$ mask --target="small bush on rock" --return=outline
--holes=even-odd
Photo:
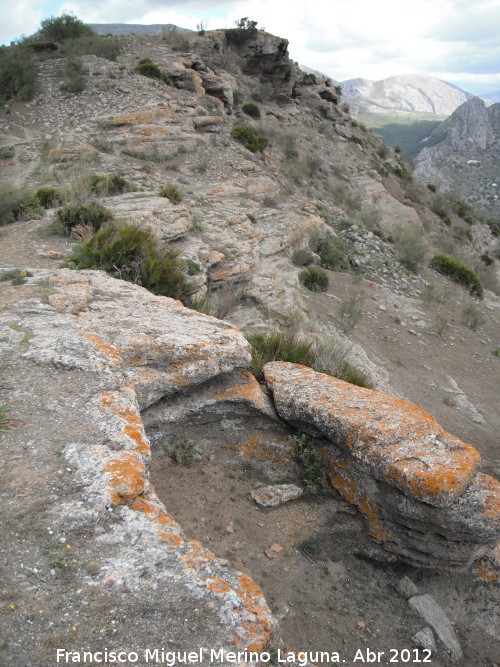
[[[321,260],[321,266],[330,270],[347,270],[349,267],[349,261],[346,253],[344,250],[344,245],[341,240],[332,236],[322,235],[319,232],[315,231],[311,233],[310,242],[311,249],[319,255]]]
[[[304,248],[300,248],[293,251],[292,258],[292,263],[296,266],[309,266],[313,261],[313,256],[310,250]]]
[[[160,190],[159,195],[166,198],[173,204],[177,204],[181,202],[183,198],[183,194],[181,190],[171,183],[166,183]]]
[[[99,230],[104,224],[112,220],[112,215],[110,211],[98,203],[93,201],[86,203],[72,203],[68,204],[58,211],[57,215],[65,233],[69,235],[75,232],[76,229],[80,227],[87,228],[95,232]]]
[[[133,283],[141,285],[153,293],[178,299],[187,304],[198,287],[187,279],[185,263],[179,257],[179,252],[170,246],[160,249],[157,240],[152,231],[135,224],[120,225],[111,223],[101,229],[90,239],[79,247],[74,253],[70,264],[75,268],[84,269],[94,268],[103,270],[114,276]]]
[[[268,144],[268,139],[254,128],[248,125],[236,125],[231,132],[231,136],[242,144],[246,148],[252,152],[262,151]]]
[[[133,190],[132,185],[120,174],[94,174],[90,177],[89,186],[90,193],[91,192],[98,195],[110,195],[121,194]]]
[[[140,61],[135,69],[135,72],[142,75],[150,78],[154,78],[158,79],[162,81],[168,85],[172,85],[171,80],[160,70],[158,66],[153,63],[150,59],[147,58]]]
[[[430,267],[442,274],[450,278],[456,282],[465,285],[469,290],[470,294],[480,299],[483,299],[483,286],[477,274],[469,267],[454,257],[441,254],[433,257],[430,262]]]
[[[261,117],[261,113],[259,107],[254,103],[247,103],[242,106],[242,111],[249,116],[253,118],[258,119]]]
[[[395,246],[398,254],[398,258],[401,263],[412,272],[417,272],[424,263],[426,258],[427,248],[419,231],[412,228],[400,228],[395,235]]]
[[[51,187],[41,187],[35,191],[35,196],[41,206],[46,209],[53,208],[61,203],[61,195],[55,188]]]
[[[299,273],[299,280],[308,290],[315,292],[324,292],[328,287],[328,275],[326,271],[320,267],[316,266],[312,266],[305,269]]]

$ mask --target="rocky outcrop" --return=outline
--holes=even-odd
[[[422,144],[422,149],[415,159],[415,175],[424,182],[433,183],[444,191],[458,192],[471,204],[478,205],[496,215],[498,211],[498,197],[497,168],[500,155],[500,103],[486,107],[482,99],[475,97],[460,105],[448,118],[438,125],[427,139]]]
[[[321,440],[321,446],[333,485],[347,501],[357,506],[365,518],[371,537],[396,558],[421,566],[448,569],[465,569],[494,549],[499,536],[500,510],[500,484],[492,478],[478,472],[479,454],[475,449],[444,431],[430,415],[414,405],[379,392],[360,388],[301,366],[283,363],[270,363],[264,369],[266,381],[271,390],[278,414],[290,424]]]
[[[161,626],[185,617],[192,625],[188,633],[175,632],[176,647],[211,646],[263,649],[272,633],[273,622],[260,588],[247,576],[232,569],[197,542],[190,540],[159,500],[149,482],[150,444],[143,426],[140,409],[221,377],[226,378],[220,400],[248,403],[275,416],[269,401],[253,378],[241,370],[250,363],[249,345],[235,326],[184,308],[180,302],[150,294],[145,289],[114,279],[101,272],[61,271],[41,273],[30,280],[34,288],[42,278],[46,285],[46,298],[23,300],[0,321],[0,349],[15,363],[27,365],[26,378],[33,385],[33,402],[42,388],[44,409],[35,427],[42,436],[36,452],[45,462],[54,456],[54,433],[75,483],[73,490],[61,489],[61,499],[46,496],[44,515],[38,516],[39,526],[48,525],[50,533],[61,534],[78,558],[72,561],[72,580],[85,600],[95,590],[105,590],[111,605],[123,609],[126,591],[134,591],[134,605],[149,604],[163,620]],[[131,629],[127,637],[117,634],[113,641],[141,645],[140,630]],[[70,592],[52,585],[51,598],[63,595],[59,608],[64,609]],[[29,339],[29,346],[19,346],[20,333],[10,328],[13,321]],[[27,437],[27,427],[16,429],[16,437]],[[24,378],[18,377],[17,392],[23,391]],[[51,621],[59,623],[59,611],[54,611]],[[84,573],[91,568],[91,579]],[[81,642],[85,631],[79,629]],[[124,631],[125,623],[116,632]]]

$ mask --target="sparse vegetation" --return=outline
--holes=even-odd
[[[35,191],[35,196],[39,203],[43,208],[48,209],[52,208],[60,204],[62,199],[61,194],[59,191],[52,187],[41,187]]]
[[[260,108],[254,103],[247,103],[242,106],[242,111],[247,115],[258,120],[261,116]]]
[[[371,388],[373,385],[365,373],[347,361],[347,351],[338,341],[331,337],[327,337],[320,340],[302,337],[295,329],[274,331],[269,333],[254,333],[246,336],[252,347],[252,369],[255,375],[259,380],[263,380],[263,369],[266,363],[273,361],[284,361],[299,364],[310,367],[317,371],[363,387]]]
[[[89,181],[89,191],[94,194],[104,196],[108,195],[123,194],[121,193],[132,191],[134,188],[131,183],[124,178],[121,174],[117,173],[113,174],[92,174]]]
[[[268,139],[256,129],[248,125],[236,125],[231,132],[231,136],[242,144],[246,148],[252,152],[262,151],[268,144]]]
[[[231,44],[240,45],[244,43],[257,33],[257,21],[249,20],[249,17],[244,17],[235,22],[236,28],[225,30],[225,35],[227,42]]]
[[[80,235],[85,232],[91,231],[96,232],[106,223],[112,220],[113,217],[110,211],[97,202],[93,201],[86,203],[70,203],[58,210],[57,215],[59,221],[65,234],[69,235],[74,234]]]
[[[349,332],[358,324],[361,319],[363,314],[362,307],[364,299],[364,293],[356,292],[341,301],[339,308],[340,321],[340,325],[345,334]]]
[[[77,94],[83,91],[86,86],[86,80],[85,76],[87,72],[80,59],[74,58],[68,58],[64,64],[63,71],[64,80],[60,87],[60,90],[67,93]]]
[[[292,263],[296,266],[309,266],[313,261],[313,256],[310,250],[305,248],[298,248],[293,251],[292,258]]]
[[[463,324],[476,333],[487,320],[475,304],[468,304],[462,308],[461,316],[461,320]]]
[[[0,405],[0,431],[5,431],[13,425],[13,421],[10,415],[10,409],[8,405]]]
[[[318,450],[315,446],[313,440],[305,434],[299,432],[289,438],[294,450],[294,461],[300,465],[301,469],[301,481],[309,495],[328,495],[332,493],[332,487],[327,472],[325,464]]]
[[[179,252],[170,246],[160,249],[157,240],[152,231],[135,224],[123,224],[109,223],[101,229],[91,238],[75,250],[70,263],[72,267],[81,269],[94,268],[103,270],[114,276],[133,283],[141,285],[153,293],[178,299],[185,303],[189,303],[191,297],[197,289],[196,285],[187,279],[186,265],[179,257]]]
[[[442,254],[433,256],[430,263],[430,267],[442,274],[450,278],[456,282],[465,285],[469,290],[470,294],[480,299],[483,299],[483,286],[477,274],[469,267],[454,257]]]
[[[11,145],[9,146],[4,146],[0,147],[0,159],[9,159],[14,157],[15,155],[15,147]]]
[[[148,58],[144,59],[140,60],[138,64],[135,69],[136,73],[149,78],[159,79],[168,85],[172,85],[172,82],[168,76],[160,70],[161,69]]]
[[[171,183],[167,183],[162,186],[159,192],[160,196],[167,198],[172,204],[177,204],[181,202],[183,198],[183,193],[178,187]]]
[[[327,290],[329,281],[327,272],[323,268],[316,266],[311,266],[299,272],[299,281],[308,289],[313,292],[323,292]]]
[[[421,234],[418,230],[411,227],[402,227],[395,233],[394,241],[399,261],[412,272],[416,272],[424,265],[427,252],[427,248]]]
[[[10,281],[12,285],[21,285],[27,282],[26,277],[31,277],[34,275],[32,273],[24,269],[14,269],[3,272],[0,276],[0,282]]]
[[[310,246],[312,251],[318,254],[321,260],[321,266],[330,270],[345,270],[349,269],[349,261],[344,244],[340,238],[332,235],[324,235],[315,230],[310,234]]]
[[[196,460],[197,443],[193,440],[186,439],[172,443],[172,447],[164,447],[165,452],[176,464],[188,466],[192,465]]]

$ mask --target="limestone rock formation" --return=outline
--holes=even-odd
[[[450,569],[464,569],[495,548],[499,535],[500,484],[492,478],[477,472],[480,457],[477,451],[444,431],[432,417],[416,406],[379,392],[360,388],[300,366],[276,362],[265,365],[264,371],[266,382],[271,390],[278,414],[289,423],[313,436],[322,438],[321,445],[332,483],[346,500],[358,507],[366,520],[370,534],[385,550],[406,561],[420,566]]]
[[[490,214],[498,215],[498,163],[500,155],[500,103],[486,107],[482,99],[475,97],[460,105],[449,117],[436,127],[429,137],[422,144],[422,149],[415,159],[415,175],[421,180],[427,183],[433,183],[442,190],[456,192],[470,204],[479,206]]]
[[[113,279],[101,272],[61,271],[40,273],[32,279],[34,286],[41,279],[46,284],[47,298],[22,300],[0,317],[0,350],[17,364],[17,392],[30,394],[32,409],[41,409],[35,422],[27,412],[22,425],[11,436],[37,443],[38,468],[30,474],[35,489],[50,479],[55,437],[62,445],[62,455],[73,480],[60,488],[61,497],[47,492],[37,518],[39,530],[60,536],[76,556],[71,562],[73,581],[84,601],[104,592],[112,606],[126,610],[128,592],[133,591],[133,605],[150,605],[159,616],[164,635],[166,618],[175,634],[176,647],[211,646],[260,649],[267,645],[274,623],[259,587],[247,576],[233,570],[197,542],[189,540],[158,499],[149,481],[150,444],[142,424],[141,408],[233,372],[238,381],[225,384],[236,400],[245,401],[245,392],[264,409],[272,410],[253,378],[239,375],[250,359],[248,344],[235,326],[185,308],[179,302],[150,294],[146,289]],[[54,580],[50,586],[52,623],[60,623],[61,610],[68,608],[68,591]],[[26,664],[35,664],[31,652],[42,640],[43,624],[32,625],[33,644],[18,650],[17,657]],[[143,631],[124,623],[113,641],[141,645]],[[32,554],[23,556],[27,564],[33,557],[36,563],[45,562],[39,552],[45,542],[40,537],[31,544]],[[187,634],[177,627],[183,617],[191,629]],[[30,338],[28,347],[19,344],[21,331]],[[11,559],[6,576],[18,565]],[[13,535],[11,547],[17,549],[17,537]],[[79,640],[86,636],[82,627]]]

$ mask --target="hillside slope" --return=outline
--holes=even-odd
[[[416,176],[426,182],[435,183],[442,190],[454,190],[472,206],[477,207],[493,217],[498,217],[500,210],[498,190],[500,155],[500,104],[493,104],[487,108],[482,99],[476,97],[462,104],[451,116],[441,123],[423,143],[424,147],[416,157]]]
[[[498,475],[498,374],[499,318],[497,241],[488,226],[465,214],[457,203],[417,183],[407,162],[350,116],[330,79],[302,71],[289,59],[286,39],[258,31],[247,33],[215,31],[170,42],[155,36],[126,36],[116,63],[91,54],[80,57],[84,87],[71,93],[66,84],[67,61],[57,53],[39,60],[38,91],[33,101],[11,100],[0,115],[2,206],[20,185],[23,205],[0,230],[2,376],[0,406],[9,405],[9,429],[1,433],[1,490],[8,535],[1,571],[6,618],[2,660],[45,667],[54,663],[55,646],[165,646],[180,650],[205,646],[262,648],[276,629],[276,647],[312,650],[342,644],[347,665],[369,636],[383,650],[407,648],[424,622],[395,588],[404,571],[418,583],[420,592],[434,595],[456,625],[466,660],[478,667],[491,667],[499,638],[493,615],[499,592],[484,585],[494,577],[494,555],[482,553],[494,543],[496,506],[489,475]],[[275,415],[271,391],[251,376],[250,348],[235,325],[246,333],[279,331],[296,334],[323,351],[323,369],[339,358],[341,370],[356,368],[378,389],[418,404],[408,466],[390,439],[399,422],[375,413],[371,429],[388,433],[391,467],[386,480],[335,481],[343,496],[307,497],[271,511],[257,507],[248,495],[261,485],[293,482],[307,487],[288,436],[298,433]],[[144,290],[140,252],[123,266],[114,257],[108,272],[59,270],[61,261],[76,266],[71,251],[94,236],[88,225],[76,223],[66,235],[60,221],[67,204],[79,211],[88,204],[105,206],[120,226],[133,222],[153,234],[161,251],[173,247],[183,261],[184,278],[195,284],[192,304],[205,315]],[[437,251],[453,255],[476,270],[484,284],[483,300],[428,266],[428,259]],[[458,497],[456,513],[438,512],[460,557],[451,563],[440,525],[419,517],[434,514],[432,472],[436,453],[453,456],[454,473],[440,475],[438,504],[446,506]],[[457,570],[446,574],[414,568],[406,550],[420,554],[419,543],[430,530],[437,564]],[[381,532],[373,504],[381,493],[383,509],[402,545],[394,552],[390,535]],[[401,501],[398,488],[410,488],[425,478],[424,508]],[[473,450],[442,434],[421,408],[433,413],[446,430],[478,448],[464,463],[457,452]],[[466,523],[483,512],[481,554]],[[44,209],[25,194],[52,187],[56,191]],[[320,270],[327,284],[305,281],[302,272]],[[432,661],[436,667],[450,664],[441,643]],[[420,420],[432,459],[420,446]],[[479,481],[461,503],[473,471]],[[380,479],[376,450],[369,465]],[[409,528],[399,514],[412,513]]]

